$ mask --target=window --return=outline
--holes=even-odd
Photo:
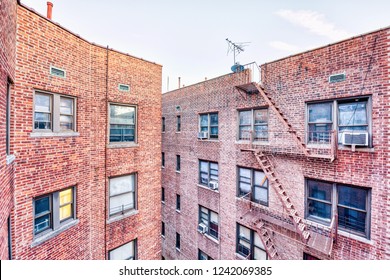
[[[68,97],[57,94],[53,94],[38,92],[36,91],[34,101],[34,130],[39,131],[48,131],[58,132],[75,131],[75,99],[71,97]]]
[[[311,255],[304,252],[303,255],[303,260],[320,260],[320,259],[316,257]]]
[[[163,222],[162,221],[161,234],[164,238],[165,236],[165,223]]]
[[[164,202],[165,202],[165,189],[166,188],[162,187],[161,197],[161,201]]]
[[[166,153],[162,152],[162,167],[165,167],[165,154]]]
[[[181,210],[180,199],[180,195],[178,194],[176,194],[176,210],[179,211]]]
[[[10,84],[8,81],[7,85],[6,100],[6,155],[10,155]]]
[[[209,186],[211,181],[216,182],[218,182],[218,163],[211,162],[200,160],[199,161],[199,183],[203,185]]]
[[[371,129],[370,102],[370,97],[360,97],[362,98],[336,100],[327,102],[308,104],[308,143],[330,143],[331,138],[330,138],[332,130],[336,130],[338,134],[338,143],[342,144],[342,136],[343,132],[361,132],[370,134]]]
[[[205,233],[217,239],[218,239],[219,234],[218,215],[218,214],[204,207],[200,206],[199,207],[199,224],[204,224],[207,228]]]
[[[248,259],[253,260],[264,260],[268,259],[266,251],[260,238],[257,233],[257,232],[239,224],[237,224],[237,244],[236,249],[238,254]]]
[[[176,232],[176,244],[175,245],[177,250],[180,250],[180,234]]]
[[[181,130],[181,116],[177,116],[177,130],[175,131],[180,132]]]
[[[130,175],[122,176],[109,179],[109,216],[124,214],[126,212],[136,209],[136,177],[134,173]]]
[[[136,108],[133,106],[128,106],[113,104],[109,104],[110,112],[110,132],[109,139],[110,143],[125,142],[136,142],[136,132],[135,128],[136,122]]]
[[[115,249],[109,251],[109,260],[136,260],[137,242],[137,240],[132,241],[120,246]]]
[[[74,187],[73,187],[39,197],[34,200],[34,233],[35,235],[52,230],[57,230],[64,224],[68,221],[75,219],[75,191]]]
[[[218,139],[218,113],[210,113],[208,114],[201,114],[199,120],[199,127],[200,131],[198,132],[203,132],[207,133],[207,137],[204,138],[213,139]]]
[[[213,260],[213,259],[203,252],[204,251],[198,250],[198,260]]]
[[[238,178],[238,197],[242,197],[263,205],[268,206],[268,180],[264,173],[260,171],[252,169],[239,167],[238,170],[239,175]]]
[[[180,165],[181,163],[180,162],[181,158],[180,160],[180,155],[176,155],[176,171],[180,172],[181,167]]]
[[[120,91],[129,92],[130,90],[130,85],[124,84],[118,84],[118,88]]]
[[[307,218],[316,221],[327,224],[329,225],[333,216],[333,212],[337,210],[338,216],[338,223],[339,229],[369,238],[370,203],[370,189],[335,183],[326,182],[317,180],[307,179],[306,182],[307,189],[306,202],[307,203],[306,210]]]
[[[165,132],[166,128],[165,121],[165,117],[162,117],[162,132]]]
[[[239,140],[267,141],[268,141],[268,109],[253,109],[251,110],[239,111]]]

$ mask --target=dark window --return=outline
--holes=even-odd
[[[165,154],[166,153],[162,152],[162,167],[165,167]]]
[[[303,255],[303,260],[320,260],[320,259],[304,252]]]
[[[268,141],[268,109],[251,109],[253,110],[239,111],[239,140],[265,141]]]
[[[109,260],[136,260],[137,244],[137,239],[132,241],[118,247],[115,249],[109,251]]]
[[[181,210],[180,199],[180,195],[177,194],[176,197],[176,210],[180,211]]]
[[[209,182],[213,181],[214,182],[218,182],[218,175],[219,171],[218,167],[218,163],[211,162],[200,160],[199,161],[199,183],[203,185],[210,186]]]
[[[180,159],[181,161],[180,156],[180,155],[176,155],[176,171],[180,171],[181,167]]]
[[[66,221],[75,219],[75,188],[67,188],[67,189],[56,192],[34,199],[34,234],[38,234],[50,230],[56,230],[60,228]]]
[[[110,104],[110,143],[119,142],[136,142],[136,131],[135,127],[136,121],[136,108],[133,106],[127,106],[114,104]]]
[[[177,116],[177,132],[180,132],[181,130],[181,116]]]
[[[199,224],[204,224],[207,228],[205,233],[217,239],[218,239],[219,235],[219,229],[218,214],[204,207],[200,206],[199,207]]]
[[[176,243],[175,246],[176,244],[176,249],[180,250],[180,234],[176,232]]]
[[[6,154],[9,155],[10,155],[10,111],[10,85],[11,84],[7,83],[6,103]]]
[[[135,173],[130,175],[122,176],[109,179],[109,213],[110,216],[121,214],[136,209],[136,177]]]
[[[212,258],[202,251],[200,250],[198,250],[198,260],[213,260]]]
[[[165,236],[165,224],[166,223],[162,222],[161,233],[162,236]]]
[[[238,196],[266,206],[268,206],[268,180],[264,173],[261,171],[256,170],[247,168],[243,168],[239,167],[238,170],[239,175],[238,178]]]
[[[166,127],[165,126],[165,117],[162,117],[162,132],[165,132]]]
[[[306,179],[307,191],[307,196],[306,194],[307,205],[306,214],[308,219],[314,220],[326,224],[330,224],[333,214],[337,208],[338,216],[338,223],[339,229],[369,238],[370,204],[370,189],[335,183],[326,182],[310,179]]]
[[[162,189],[161,196],[161,201],[164,202],[165,202],[165,189],[163,186],[162,188],[161,191]]]
[[[237,224],[237,245],[236,247],[237,253],[248,259],[253,260],[266,260],[268,257],[265,249],[261,240],[256,231],[250,229],[239,224]]]
[[[218,113],[211,113],[209,114],[201,114],[200,117],[200,123],[199,127],[201,132],[207,133],[207,137],[204,138],[213,139],[218,139]]]

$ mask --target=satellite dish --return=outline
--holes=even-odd
[[[242,72],[244,70],[244,66],[241,65],[237,63],[235,64],[231,67],[231,70],[235,73]]]

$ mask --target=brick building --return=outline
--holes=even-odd
[[[162,256],[169,259],[390,259],[390,175],[389,170],[390,140],[390,29],[386,28],[326,46],[261,65],[249,64],[241,72],[233,73],[163,94],[162,171]]]
[[[161,137],[161,66],[157,64],[89,42],[52,21],[50,16],[52,5],[48,5],[48,18],[21,4],[9,0],[1,3],[2,21],[6,20],[7,30],[1,33],[2,43],[8,37],[6,53],[1,52],[1,119],[4,121],[7,79],[12,80],[10,125],[10,155],[14,156],[13,164],[5,165],[6,152],[3,143],[0,150],[2,191],[1,210],[1,259],[7,259],[7,219],[10,211],[12,259],[161,259],[160,222],[158,218],[161,212],[160,199],[161,177],[160,167]],[[1,143],[5,142],[4,125],[1,121]],[[17,39],[16,58],[12,48],[15,44],[15,33]],[[12,69],[16,63],[15,75]],[[13,181],[13,189],[8,185]]]

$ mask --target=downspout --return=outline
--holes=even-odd
[[[108,130],[108,73],[109,51],[109,47],[107,44],[106,51],[106,80],[105,82],[106,86],[105,99],[105,103],[104,105],[106,109],[105,126],[105,134],[104,132],[105,139],[105,143],[104,147],[105,151],[104,162],[104,182],[105,186],[104,199],[104,219],[105,225],[104,238],[105,258],[107,259],[108,255],[107,254],[107,224],[106,220],[108,216],[107,209],[107,194],[108,189],[107,182],[107,160]]]

